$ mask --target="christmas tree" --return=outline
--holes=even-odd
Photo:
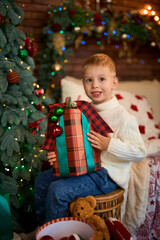
[[[34,42],[21,31],[18,27],[23,19],[23,12],[14,2],[14,0],[1,0],[0,3],[0,179],[3,183],[0,190],[10,194],[12,217],[13,215],[14,228],[18,229],[24,226],[19,226],[18,221],[23,222],[19,212],[23,213],[32,211],[34,207],[34,199],[33,195],[35,178],[41,169],[42,167],[42,159],[45,158],[45,154],[40,148],[44,141],[47,122],[46,112],[48,111],[47,107],[49,103],[53,103],[53,101],[44,96],[44,92],[36,82],[38,80],[33,76],[34,62],[32,56],[35,50]]]

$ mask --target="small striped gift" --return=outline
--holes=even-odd
[[[85,174],[89,172],[93,172],[101,169],[100,152],[99,150],[92,147],[87,139],[87,133],[92,129],[106,136],[108,132],[113,132],[110,128],[90,104],[86,102],[82,101],[77,101],[77,108],[73,109],[65,109],[65,104],[51,105],[51,109],[49,113],[49,119],[52,114],[54,114],[55,108],[60,105],[64,110],[62,115],[58,119],[58,125],[61,129],[61,133],[58,137],[53,137],[52,130],[55,124],[48,121],[47,132],[45,141],[42,148],[51,151],[55,151],[57,159],[53,166],[53,175],[58,177],[60,176],[62,177],[77,176]]]

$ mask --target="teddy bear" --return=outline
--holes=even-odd
[[[95,214],[94,213],[94,209],[96,205],[96,199],[92,196],[89,196],[85,197],[81,197],[76,199],[72,202],[70,204],[69,211],[71,216],[87,220],[90,223],[95,227],[95,240],[101,240],[105,239],[106,240],[110,240],[110,236],[107,225],[105,223],[103,219],[99,216]]]

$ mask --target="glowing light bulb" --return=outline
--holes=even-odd
[[[159,21],[159,17],[157,16],[155,16],[154,19],[155,21]]]
[[[152,8],[149,4],[147,7],[148,10],[151,10]]]
[[[145,9],[144,11],[143,9],[143,14],[146,15],[147,15],[148,11]]]
[[[152,17],[153,16],[155,15],[155,11],[152,10],[151,13]]]

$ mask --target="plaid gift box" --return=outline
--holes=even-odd
[[[93,172],[101,169],[100,155],[100,151],[96,149],[91,147],[90,143],[87,139],[87,132],[90,132],[90,128],[94,130],[101,133],[102,135],[106,136],[108,132],[113,132],[110,128],[90,104],[86,102],[82,101],[77,101],[77,109],[64,109],[63,115],[59,117],[58,125],[61,127],[62,131],[61,135],[55,138],[52,133],[52,129],[54,124],[49,121],[48,122],[46,138],[42,148],[51,151],[55,151],[57,159],[53,166],[53,175],[58,177],[59,176],[65,177],[74,176],[78,176],[84,174],[88,172]],[[49,116],[54,113],[55,107],[60,106],[65,108],[65,104],[58,104],[49,106],[51,109],[49,113]]]

